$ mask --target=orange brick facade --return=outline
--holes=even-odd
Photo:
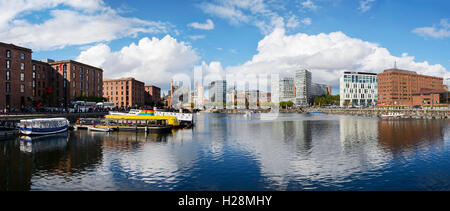
[[[390,69],[378,74],[378,105],[398,105],[413,106],[413,94],[418,93],[423,89],[427,89],[435,91],[443,91],[443,78],[423,75],[420,75],[415,72],[403,70],[395,69]]]
[[[119,108],[127,108],[140,107],[145,105],[145,85],[143,82],[135,80],[134,78],[123,78],[119,79],[104,79],[103,84],[104,95],[102,96],[110,102],[114,103],[115,106]]]

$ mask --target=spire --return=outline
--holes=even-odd
[[[397,69],[397,62],[395,61],[394,65],[394,69]]]

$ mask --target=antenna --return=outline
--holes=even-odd
[[[394,68],[395,69],[397,69],[397,63],[395,59]]]

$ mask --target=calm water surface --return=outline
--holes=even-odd
[[[251,119],[238,115],[214,114],[202,114],[196,117],[196,127],[192,129],[178,130],[169,135],[142,134],[131,132],[116,132],[108,134],[81,130],[53,136],[37,138],[28,144],[18,139],[10,140],[0,140],[0,190],[184,190],[446,190],[450,190],[450,129],[448,120],[383,120],[350,116],[324,115],[280,114],[279,118],[272,120],[261,120],[255,116]]]

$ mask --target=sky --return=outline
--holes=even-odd
[[[5,11],[0,14],[0,42],[11,43],[33,49],[33,59],[38,60],[49,58],[56,60],[72,59],[103,68],[105,78],[133,77],[148,84],[159,86],[166,91],[169,87],[171,78],[182,75],[194,78],[194,71],[202,71],[204,84],[209,74],[232,74],[241,76],[279,73],[283,76],[293,76],[296,69],[307,69],[311,71],[313,82],[331,85],[336,95],[339,89],[339,76],[343,71],[379,72],[394,67],[395,62],[398,68],[415,71],[421,74],[450,78],[450,1],[446,0],[220,0],[138,0],[128,1],[106,0],[0,0],[0,7]]]

